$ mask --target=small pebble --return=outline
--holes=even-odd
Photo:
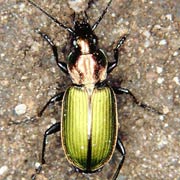
[[[17,115],[21,115],[26,113],[26,110],[27,108],[25,104],[18,104],[15,108],[15,112]]]
[[[173,56],[177,56],[179,54],[178,51],[175,51],[173,54]]]
[[[15,6],[16,8],[19,8],[20,12],[24,11],[25,8],[26,6],[25,6],[25,3],[18,3],[18,5],[17,4]],[[18,7],[17,7],[18,6]]]
[[[138,149],[135,153],[135,154],[138,158],[141,153],[140,149],[139,151]]]
[[[160,149],[164,147],[168,144],[168,141],[166,136],[162,136],[157,139],[159,141],[158,144],[157,144]]]
[[[148,31],[146,29],[143,33],[143,35],[147,38],[149,38],[151,35],[152,34]]]
[[[168,14],[165,16],[168,20],[172,21],[173,19],[173,18],[172,14]]]
[[[111,14],[112,17],[116,17],[116,14],[114,13]]]
[[[86,0],[68,0],[68,3],[71,9],[72,9],[77,13],[79,13],[83,11],[88,7],[88,2],[87,4]]]
[[[180,85],[180,81],[178,77],[174,77],[173,80],[177,85]]]
[[[154,29],[159,30],[162,28],[161,25],[157,24],[154,26]]]
[[[160,41],[159,44],[160,45],[166,45],[167,43],[168,42],[164,39]]]
[[[161,121],[164,121],[164,115],[160,115],[159,118]]]
[[[41,165],[41,163],[37,162],[35,164],[35,168],[38,169]]]
[[[162,67],[156,67],[156,70],[158,74],[162,73],[163,69]]]
[[[146,40],[144,44],[144,47],[147,48],[150,46],[150,41],[148,40]]]
[[[168,123],[165,123],[164,126],[166,128],[169,126]]]
[[[8,166],[5,165],[1,167],[0,170],[0,175],[2,175],[8,171]]]
[[[166,106],[164,106],[163,109],[163,113],[165,114],[169,113],[169,108]]]
[[[162,84],[164,80],[164,78],[160,77],[157,79],[157,83],[160,84]]]
[[[1,58],[2,58],[6,55],[3,53],[0,54]]]

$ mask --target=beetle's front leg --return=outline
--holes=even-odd
[[[118,136],[116,147],[122,156],[122,157],[121,161],[120,161],[117,169],[114,175],[113,176],[112,180],[116,180],[116,178],[117,178],[121,168],[124,162],[126,153],[125,150],[125,149],[119,137]]]
[[[118,62],[119,52],[118,53],[119,48],[123,45],[126,39],[127,35],[126,35],[121,38],[113,51],[114,51],[114,61],[112,62],[108,62],[107,72],[108,74],[117,66]]]
[[[58,66],[64,73],[69,74],[68,72],[67,65],[66,63],[58,60],[58,53],[57,48],[55,44],[53,42],[49,37],[47,34],[43,33],[38,29],[36,30],[38,34],[39,33],[48,43],[50,45],[54,55],[56,62]]]
[[[118,87],[120,88],[114,87],[113,88],[114,92],[117,94],[129,94],[132,98],[134,103],[135,103],[139,106],[149,111],[154,112],[160,115],[163,115],[163,113],[150,106],[146,104],[142,103],[139,101],[137,99],[132,93],[130,90],[124,88]]]
[[[59,93],[52,97],[46,104],[38,114],[38,115],[40,118],[46,109],[50,104],[55,104],[53,103],[62,101],[64,94],[64,92],[60,92],[62,93]]]

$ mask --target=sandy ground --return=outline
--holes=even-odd
[[[124,34],[129,33],[128,38],[120,52],[119,66],[108,77],[109,83],[130,89],[139,100],[163,112],[164,116],[144,110],[133,103],[131,98],[127,95],[117,96],[118,102],[118,109],[121,137],[127,153],[125,162],[117,179],[124,180],[180,180],[180,83],[180,0],[145,0],[137,1],[113,0],[108,12],[103,20],[96,30],[96,34],[99,38],[99,46],[107,52],[109,60],[113,60],[113,47]],[[50,36],[58,47],[60,60],[65,60],[64,52],[69,52],[69,35],[64,29],[60,28],[43,14],[25,1],[19,0],[0,0],[0,70],[0,145],[0,180],[29,180],[34,172],[35,166],[40,160],[43,133],[49,126],[60,119],[60,110],[58,105],[47,109],[43,117],[34,122],[17,124],[11,124],[11,122],[21,122],[26,119],[35,116],[38,111],[56,92],[65,90],[71,83],[70,79],[60,71],[55,62],[50,48],[34,30],[39,28]],[[74,172],[74,168],[67,162],[60,143],[60,134],[48,138],[46,158],[47,164],[43,166],[43,170],[37,178],[41,180],[80,179],[111,179],[113,170],[117,167],[120,157],[117,150],[110,162],[98,173],[87,175]],[[66,25],[72,26],[72,17],[73,11],[65,0],[59,1],[55,0],[47,1],[39,2],[41,6]],[[106,4],[103,0],[93,2],[87,12],[90,18],[90,23],[93,24],[101,13]]]

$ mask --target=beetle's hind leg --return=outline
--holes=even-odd
[[[67,64],[64,62],[58,60],[58,53],[56,45],[55,45],[48,35],[42,32],[38,29],[35,31],[42,36],[48,43],[51,47],[52,50],[57,64],[60,69],[66,74],[68,74]]]
[[[139,101],[137,99],[132,93],[130,90],[124,88],[118,87],[120,88],[114,87],[113,88],[114,92],[117,94],[129,94],[132,98],[134,103],[143,108],[149,111],[154,112],[160,115],[163,115],[163,113],[150,106],[146,104],[142,103]]]
[[[45,131],[44,136],[43,142],[42,153],[42,160],[41,158],[42,164],[45,164],[45,158],[44,160],[46,145],[47,137],[52,134],[56,133],[56,132],[60,131],[60,122],[58,122],[54,124],[49,128]]]
[[[60,92],[62,93],[59,93],[53,96],[46,104],[38,114],[39,117],[41,117],[44,112],[49,105],[53,105],[55,102],[61,102],[63,98],[64,94],[64,92]]]
[[[119,163],[118,167],[114,175],[113,176],[112,180],[116,180],[116,178],[117,178],[121,168],[124,162],[126,153],[125,150],[125,149],[119,137],[118,136],[116,147],[122,156],[122,158]]]
[[[60,131],[60,122],[58,122],[54,124],[49,128],[45,131],[44,136],[42,149],[41,162],[43,164],[45,164],[45,160],[44,155],[45,157],[46,144],[47,138],[48,136],[57,132]],[[36,175],[40,173],[42,169],[42,168],[41,164],[36,170],[36,173],[32,175],[31,179],[34,180],[36,179]]]

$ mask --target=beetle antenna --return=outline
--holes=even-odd
[[[67,30],[69,33],[74,34],[74,30],[72,28],[68,27],[60,22],[55,18],[53,17],[39,6],[32,1],[30,0],[27,1],[38,9],[45,14],[52,20],[61,27]]]
[[[112,1],[113,0],[110,0],[107,5],[105,9],[103,11],[101,15],[97,21],[96,21],[92,27],[93,32],[94,31],[103,18],[107,11],[107,10],[109,7]]]
[[[83,13],[83,20],[86,22],[88,22],[89,17],[88,16],[85,10]]]

